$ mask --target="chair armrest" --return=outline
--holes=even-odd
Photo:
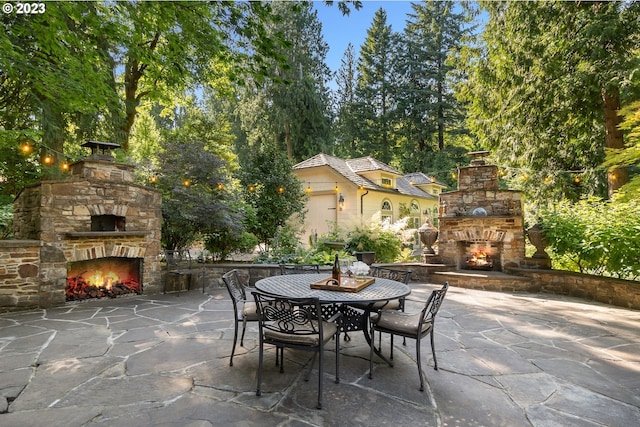
[[[330,322],[335,322],[341,318],[343,314],[339,311],[336,311],[330,318],[325,321]]]

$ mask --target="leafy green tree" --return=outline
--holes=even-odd
[[[622,148],[622,134],[617,127],[619,120],[616,110],[622,101],[635,98],[638,82],[629,78],[638,67],[638,54],[640,27],[640,4],[619,2],[548,2],[487,2],[482,4],[490,16],[482,36],[485,48],[472,61],[464,99],[470,102],[470,126],[486,147],[492,149],[499,160],[508,167],[512,177],[519,177],[511,183],[525,189],[537,200],[570,198],[576,200],[583,194],[611,192],[626,181],[626,173],[617,170],[618,181],[614,186],[598,169],[604,158],[604,147]]]
[[[357,155],[370,155],[386,163],[392,163],[392,154],[399,145],[397,134],[395,130],[394,116],[396,107],[397,69],[398,34],[393,32],[391,25],[387,25],[387,14],[381,7],[375,14],[371,26],[367,31],[367,35],[360,51],[360,57],[358,63],[358,81],[356,89],[356,104],[354,110],[355,119],[358,125],[356,142],[358,142]]]
[[[245,192],[245,199],[255,213],[255,222],[248,224],[247,230],[257,237],[265,252],[267,252],[275,237],[291,216],[295,214],[304,217],[304,212],[306,196],[297,177],[292,172],[292,162],[288,159],[287,155],[277,148],[265,144],[251,152],[248,163],[238,173],[239,179]]]
[[[159,155],[159,163],[163,166],[158,171],[158,180],[156,184],[163,194],[163,226],[162,233],[163,245],[170,249],[187,247],[190,243],[208,234],[219,233],[235,236],[241,235],[247,213],[243,205],[237,202],[240,198],[236,186],[231,178],[233,170],[229,168],[231,163],[223,158],[231,154],[222,154],[231,149],[231,143],[220,138],[219,132],[220,124],[215,121],[194,105],[190,105],[183,112],[176,114],[175,128],[164,132],[163,150]]]

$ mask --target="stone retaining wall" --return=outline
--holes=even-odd
[[[565,271],[534,269],[515,269],[509,269],[510,273],[527,277],[539,286],[539,292],[567,295],[627,308],[640,309],[640,282],[584,274]]]

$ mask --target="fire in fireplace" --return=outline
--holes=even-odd
[[[127,294],[142,294],[142,279],[141,274],[142,258],[128,258],[108,257],[91,260],[70,263],[68,270],[67,277],[66,300],[71,301],[83,300],[91,298],[115,297]]]
[[[466,260],[466,269],[491,270],[493,267],[493,262],[491,256],[482,251],[478,251],[480,252],[475,252],[470,255]]]

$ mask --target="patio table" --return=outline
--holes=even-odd
[[[334,290],[311,289],[311,285],[324,277],[322,275],[314,274],[288,275],[272,276],[258,280],[255,284],[256,289],[265,293],[291,298],[305,298],[314,297],[318,299],[322,305],[322,317],[329,318],[337,312],[341,312],[340,328],[342,332],[356,331],[361,330],[368,344],[371,345],[371,337],[369,331],[368,319],[375,303],[397,299],[408,295],[411,291],[409,287],[403,283],[385,278],[375,278],[375,282],[357,292],[349,292]],[[392,367],[393,363],[382,355],[380,351],[374,345],[374,350],[379,357]],[[366,309],[360,310],[348,305],[356,303],[366,305]],[[327,281],[331,277],[326,277]]]

